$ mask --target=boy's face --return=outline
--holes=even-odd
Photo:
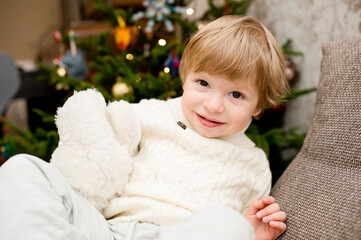
[[[247,126],[253,116],[258,115],[261,110],[256,109],[259,95],[258,89],[254,86],[250,80],[244,80],[234,81],[221,77],[208,74],[204,72],[195,73],[191,72],[187,76],[183,86],[184,93],[182,99],[182,110],[187,120],[199,134],[206,137],[217,138],[232,135],[239,132]]]

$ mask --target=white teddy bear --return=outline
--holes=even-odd
[[[133,168],[131,159],[137,152],[141,134],[141,128],[138,120],[129,103],[122,101],[112,102],[107,106],[101,93],[92,89],[84,91],[75,92],[57,112],[56,121],[60,138],[58,146],[52,155],[51,162],[64,176],[72,187],[80,192],[100,211],[105,207],[111,199],[122,194],[123,189],[128,180]]]

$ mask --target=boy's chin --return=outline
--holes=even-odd
[[[226,136],[226,135],[219,133],[221,132],[215,131],[196,131],[202,136],[208,138],[221,138]]]

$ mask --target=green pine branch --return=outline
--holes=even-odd
[[[36,129],[35,133],[33,133],[29,130],[22,130],[11,123],[4,120],[3,124],[9,129],[10,133],[6,133],[0,141],[0,145],[4,145],[8,144],[12,146],[16,151],[16,153],[27,153],[38,157],[46,161],[49,161],[52,153],[55,149],[58,143],[58,133],[55,131],[47,131],[41,128]]]

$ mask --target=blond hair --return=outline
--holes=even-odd
[[[267,28],[254,18],[232,15],[228,15],[217,19],[207,25],[197,33],[189,42],[184,50],[179,69],[181,78],[183,83],[190,72],[204,72],[225,77],[233,80],[246,79],[250,79],[255,82],[260,94],[259,95],[257,109],[264,109],[270,106],[279,104],[284,95],[289,89],[288,83],[285,76],[285,59],[282,50],[273,36]]]

